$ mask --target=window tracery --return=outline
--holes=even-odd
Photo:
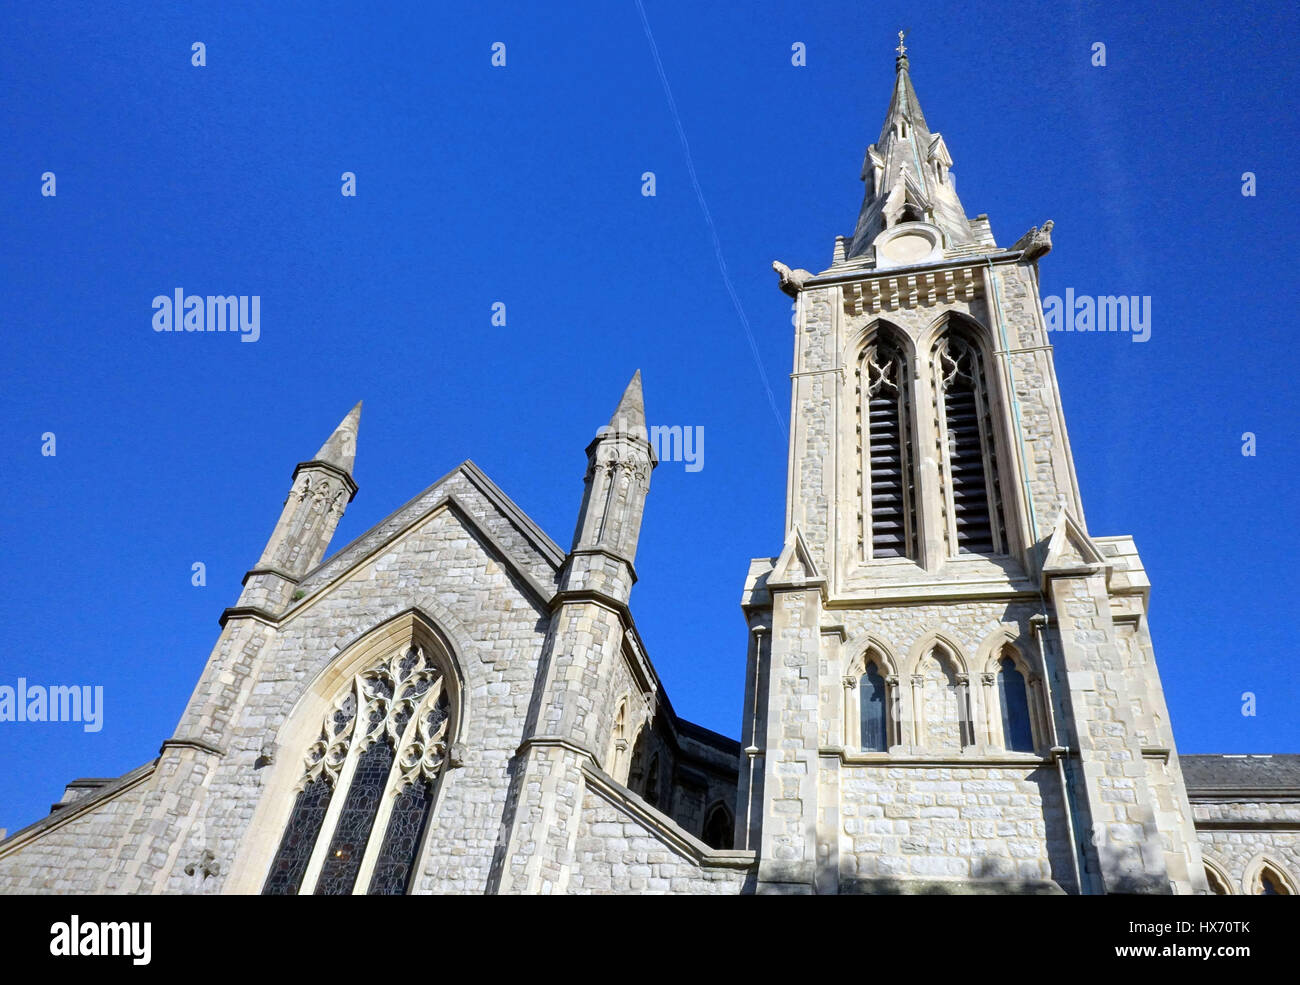
[[[432,808],[436,783],[445,764],[451,714],[444,673],[420,645],[410,644],[358,674],[324,718],[319,736],[307,752],[295,802],[263,890],[264,894],[351,894],[364,884],[368,893],[401,894],[407,889]]]

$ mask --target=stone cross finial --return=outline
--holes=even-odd
[[[899,43],[896,49],[897,52],[900,57],[905,57],[906,53],[906,48],[904,42],[906,32],[900,30],[898,33]]]

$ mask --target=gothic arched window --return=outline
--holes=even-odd
[[[1231,891],[1225,878],[1211,865],[1207,864],[1205,867],[1205,873],[1208,886],[1210,893],[1214,895],[1231,895]]]
[[[732,850],[734,843],[734,821],[731,813],[723,803],[719,802],[714,805],[707,814],[701,839],[710,847],[721,850]]]
[[[888,751],[888,720],[886,683],[874,661],[868,664],[859,682],[860,722],[860,746],[863,751]]]
[[[1256,880],[1255,895],[1293,895],[1292,891],[1285,879],[1270,866],[1266,864],[1261,869]]]
[[[1003,657],[999,662],[999,670],[997,674],[997,685],[1002,724],[1004,748],[1008,750],[1034,752],[1034,740],[1025,678],[1017,668],[1014,661],[1008,657]]]
[[[309,748],[292,812],[263,889],[263,894],[351,894],[362,890],[371,894],[406,893],[433,806],[436,784],[445,763],[451,712],[444,673],[419,645],[410,644],[358,674],[325,717],[319,737]]]
[[[860,542],[864,559],[895,558],[916,558],[917,542],[910,390],[907,358],[902,347],[879,331],[863,350],[857,366],[859,465],[863,501],[860,516]]]
[[[978,348],[959,332],[948,331],[935,348],[934,361],[942,459],[946,466],[949,541],[957,554],[999,554],[1007,552],[1006,532],[999,486],[991,407],[982,359]]]

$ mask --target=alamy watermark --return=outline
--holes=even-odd
[[[0,723],[13,722],[81,722],[86,733],[97,733],[103,728],[103,686],[28,685],[26,678],[19,677],[16,686],[0,685]]]
[[[1043,297],[1043,313],[1048,332],[1129,332],[1131,342],[1147,342],[1151,333],[1152,301],[1151,296],[1100,296],[1076,295],[1073,288],[1067,288],[1064,299],[1053,294]]]
[[[185,295],[183,289],[177,287],[172,296],[162,295],[156,296],[152,303],[153,310],[152,325],[155,332],[238,332],[243,342],[256,342],[260,337],[260,296],[231,295],[219,296]]]
[[[57,921],[51,925],[49,951],[52,956],[87,957],[129,957],[136,966],[148,965],[151,960],[152,922],[81,921],[79,914],[72,914],[68,921]]]
[[[650,426],[648,434],[643,426],[629,424],[621,417],[616,428],[606,425],[598,429],[597,438],[612,433],[624,434],[648,442],[658,462],[684,462],[686,472],[692,473],[701,471],[704,466],[704,439],[703,426]]]

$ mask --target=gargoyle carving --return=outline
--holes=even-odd
[[[1026,260],[1036,260],[1050,251],[1052,247],[1051,231],[1055,223],[1051,220],[1047,220],[1042,227],[1034,227],[1025,234],[1011,247],[1011,251],[1022,250]]]
[[[803,287],[804,283],[815,275],[804,269],[792,269],[779,261],[773,261],[772,266],[779,276],[780,280],[780,289],[789,296],[795,297]]]

